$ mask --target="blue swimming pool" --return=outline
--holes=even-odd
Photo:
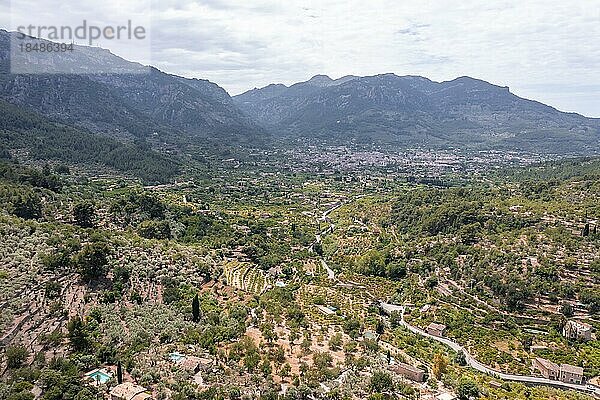
[[[174,352],[169,355],[170,359],[174,362],[178,362],[185,358],[185,355],[182,354],[178,352]]]
[[[111,377],[111,375],[101,371],[95,371],[90,374],[86,375],[95,382],[98,382],[102,384],[106,383]]]

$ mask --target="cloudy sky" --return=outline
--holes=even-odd
[[[110,41],[97,43],[127,58],[152,64],[167,72],[214,81],[233,94],[272,83],[289,84],[307,79],[316,74],[327,74],[334,78],[346,75],[369,75],[391,72],[401,75],[420,75],[439,81],[467,75],[510,87],[517,95],[542,101],[565,111],[573,111],[600,118],[600,0],[411,0],[317,0],[144,0],[130,3],[147,18],[151,28],[151,52],[133,49],[124,50]],[[80,0],[65,8],[66,0],[47,0],[44,4],[44,18],[56,10],[50,3],[61,5],[61,19],[74,10],[94,9],[95,18],[104,13],[106,18],[125,18],[131,10],[131,5],[125,10],[118,0]],[[41,8],[38,1],[13,0],[12,16],[31,18]],[[6,18],[0,16],[2,26],[10,26]],[[0,6],[8,6],[8,0],[0,0]]]

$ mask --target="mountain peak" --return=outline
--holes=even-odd
[[[314,76],[311,79],[306,82],[307,83],[317,86],[326,86],[330,85],[333,81],[333,79],[326,75],[319,74]]]
[[[475,78],[468,76],[462,76],[454,79],[446,82],[446,83],[457,84],[468,87],[477,88],[495,89],[499,89],[506,92],[509,92],[509,86],[503,86],[494,84],[481,79]]]
[[[317,74],[313,76],[309,81],[320,81],[322,80],[330,81],[334,80],[327,75],[323,74]]]
[[[226,136],[243,143],[250,136],[260,136],[265,132],[238,109],[224,89],[205,79],[190,79],[164,73],[153,67],[148,67],[124,59],[105,49],[88,46],[75,45],[76,52],[54,52],[50,60],[37,58],[27,65],[32,71],[47,70],[48,74],[6,74],[0,78],[0,99],[20,107],[27,107],[44,115],[94,132],[105,133],[120,132],[119,136],[124,139],[153,137],[157,132],[164,141],[180,144],[197,137],[210,138],[219,141]],[[11,60],[9,35],[16,34],[0,31],[0,71],[9,71]]]
[[[319,138],[335,143],[342,143],[350,137],[364,142],[408,146],[418,145],[461,146],[474,149],[489,148],[514,148],[539,151],[562,152],[578,149],[598,149],[599,126],[596,121],[563,113],[537,102],[519,98],[504,87],[466,76],[443,82],[436,82],[421,76],[386,73],[362,77],[346,77],[333,80],[327,76],[317,75],[309,81],[295,84],[273,96],[261,91],[252,95],[236,96],[235,102],[254,119],[283,134]],[[545,135],[543,143],[532,139],[536,135]]]

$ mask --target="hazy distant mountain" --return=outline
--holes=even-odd
[[[97,132],[102,132],[118,137],[158,137],[161,141],[195,143],[204,138],[222,143],[225,138],[228,142],[255,142],[264,136],[264,130],[239,110],[225,90],[206,80],[188,79],[164,73],[154,68],[147,68],[148,73],[116,73],[145,67],[125,60],[104,49],[80,46],[74,52],[54,53],[52,63],[67,66],[83,66],[91,71],[101,70],[110,72],[99,74],[9,74],[10,57],[10,33],[0,30],[0,98],[10,103],[28,108],[53,118]]]
[[[422,77],[385,74],[365,77],[350,76],[335,80],[323,75],[318,75],[309,80],[287,87],[283,85],[270,85],[261,89],[254,89],[233,98],[240,108],[275,133],[317,137],[342,144],[350,139],[360,142],[400,145],[458,146],[473,148],[502,148],[565,153],[584,153],[598,150],[600,143],[600,120],[587,118],[577,114],[561,112],[538,102],[524,99],[510,93],[509,89],[468,77],[461,77],[451,81],[438,83]]]

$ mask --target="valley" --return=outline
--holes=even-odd
[[[388,73],[332,79],[323,74],[291,85],[273,84],[232,96],[214,82],[175,75],[126,60],[100,47],[75,46],[77,52],[52,54],[50,64],[84,67],[88,73],[10,74],[10,32],[0,29],[0,400],[207,400],[276,399],[573,400],[600,398],[600,234],[600,121],[513,95],[509,88],[466,76],[438,82],[419,76]],[[146,73],[122,73],[124,67]]]
[[[325,162],[320,172],[269,172],[271,157],[256,171],[227,162],[209,176],[188,176],[185,184],[148,187],[117,176],[82,181],[77,170],[57,174],[58,166],[46,166],[37,182],[26,177],[36,170],[6,164],[2,187],[19,195],[2,196],[2,328],[4,393],[38,392],[50,399],[52,386],[83,399],[114,390],[117,363],[126,371],[125,381],[133,382],[154,397],[182,398],[298,398],[364,398],[381,392],[401,398],[435,398],[446,393],[458,395],[474,388],[486,398],[586,398],[595,390],[565,391],[545,385],[528,386],[502,378],[512,374],[542,377],[530,365],[536,357],[584,367],[586,381],[599,375],[598,341],[565,340],[562,330],[567,321],[578,320],[597,328],[598,240],[596,233],[598,160],[583,160],[573,169],[569,162],[509,168],[500,176],[485,168],[456,180],[453,168],[425,173],[414,171],[409,176],[435,176],[440,181],[432,183],[398,175],[393,178],[376,166],[341,169]],[[459,352],[410,331],[404,321],[423,330],[433,321],[445,325],[444,336],[462,345],[475,360],[505,375],[486,375],[461,363]],[[67,383],[97,367],[113,372],[105,383]],[[419,384],[397,371],[400,362],[423,371],[427,377]],[[19,213],[25,193],[40,199],[32,203],[34,219]],[[380,302],[403,306],[404,314],[380,307]],[[535,179],[551,166],[554,172],[545,180]],[[181,362],[169,359],[175,353],[185,355]],[[49,190],[45,181],[61,183]],[[194,312],[194,298],[198,299],[198,318]]]

